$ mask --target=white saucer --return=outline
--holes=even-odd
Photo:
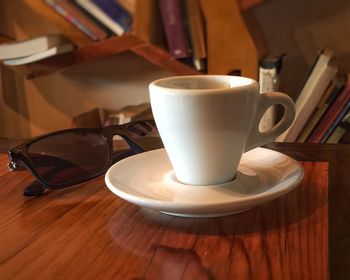
[[[244,154],[238,169],[236,179],[230,182],[218,185],[202,186],[185,185],[177,181],[165,149],[154,150],[129,157],[113,165],[106,174],[105,179],[108,188],[115,194],[123,199],[140,206],[160,211],[172,215],[188,217],[210,217],[223,216],[244,211],[255,206],[274,199],[290,191],[299,184],[303,177],[303,169],[297,161],[281,153],[263,148],[256,148]]]

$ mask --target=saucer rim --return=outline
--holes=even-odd
[[[209,202],[198,201],[192,202],[182,202],[165,200],[161,200],[154,198],[139,197],[121,190],[114,185],[109,178],[114,168],[123,162],[139,156],[162,150],[162,152],[166,153],[165,148],[162,148],[131,156],[116,163],[110,167],[105,176],[105,182],[110,191],[121,198],[134,204],[147,208],[155,209],[162,212],[166,212],[170,213],[170,211],[164,210],[165,206],[168,209],[174,209],[185,207],[188,209],[195,210],[201,207],[214,207],[218,206],[223,207],[232,206],[233,203],[238,206],[246,203],[250,203],[256,200],[264,200],[255,204],[258,205],[273,200],[289,192],[299,185],[304,176],[304,170],[301,164],[297,161],[289,156],[277,151],[261,147],[254,148],[248,152],[260,149],[266,150],[268,151],[290,159],[296,167],[296,169],[291,177],[286,179],[287,180],[296,177],[296,179],[286,187],[274,190],[279,187],[282,182],[278,182],[269,189],[260,193],[241,198],[235,201],[219,202],[215,201]],[[234,180],[222,184],[212,185],[205,185],[201,186],[193,185],[187,185],[177,182],[183,186],[206,188],[214,188],[222,186],[226,186],[233,183],[235,181]],[[253,206],[246,208],[252,208]],[[178,212],[174,212],[175,215]]]

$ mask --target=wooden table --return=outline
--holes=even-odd
[[[192,219],[172,217],[149,210],[139,208],[116,197],[106,188],[102,177],[72,188],[50,192],[40,198],[30,199],[22,197],[22,191],[34,178],[26,171],[10,173],[6,168],[6,155],[0,155],[0,279],[50,279],[54,278],[91,279],[325,279],[348,279],[350,272],[350,186],[348,182],[350,169],[350,145],[288,144],[276,143],[266,146],[303,161],[309,179],[285,196],[240,214],[219,218]],[[326,171],[329,179],[328,187],[321,183],[325,177],[316,173],[321,170]],[[14,142],[1,140],[0,150],[5,151]]]

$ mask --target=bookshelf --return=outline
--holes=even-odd
[[[149,73],[155,69],[158,71],[154,78],[162,77],[162,75],[175,75],[196,74],[200,73],[191,67],[173,58],[166,49],[165,38],[159,16],[155,10],[157,0],[136,0],[133,28],[131,33],[121,36],[113,36],[98,42],[94,42],[59,15],[41,0],[23,0],[23,4],[43,21],[54,26],[58,32],[63,34],[75,44],[76,48],[73,52],[54,57],[23,66],[7,67],[13,70],[18,70],[25,78],[33,81],[52,74],[64,72],[77,66],[91,67],[91,63],[107,60],[112,56],[116,63],[125,62],[126,53],[130,63],[137,65],[142,60],[149,64]],[[211,67],[210,74],[228,74],[237,69],[241,70],[242,75],[251,77],[256,79],[258,60],[258,50],[251,36],[254,32],[245,25],[246,16],[253,13],[257,16],[257,12],[268,12],[268,14],[262,14],[265,19],[274,14],[270,10],[264,9],[265,4],[278,7],[279,4],[274,1],[270,2],[266,1],[261,9],[249,9],[259,4],[261,0],[222,0],[219,5],[215,0],[202,0],[207,19],[211,21],[210,28],[207,32],[210,56],[214,58],[210,63],[220,63]],[[286,92],[296,101],[298,91],[291,88],[296,86],[295,77],[299,75],[305,77],[304,68],[300,67],[300,60],[296,60],[297,69],[293,69],[293,73],[283,73],[284,78],[281,91]],[[288,41],[273,37],[270,41],[278,42],[280,44],[270,44],[269,49],[278,53],[286,48],[282,43]],[[214,15],[219,9],[227,11],[227,17],[217,20]],[[141,78],[131,82],[146,87],[148,81]],[[125,71],[135,71],[135,76],[142,73],[135,67],[130,67],[134,70],[125,69]],[[286,66],[293,60],[293,52],[290,51]],[[244,52],[246,55],[246,59],[239,55]],[[283,23],[280,28],[286,28],[287,24]],[[269,26],[269,30],[275,29],[275,26]],[[294,52],[297,48],[291,44],[287,44],[292,46]],[[263,26],[262,22],[257,22],[258,26]],[[285,87],[286,79],[290,87]],[[224,9],[230,3],[230,9]],[[241,43],[236,45],[237,38]],[[226,45],[226,49],[219,48]],[[289,5],[294,5],[290,0]],[[248,48],[251,52],[245,52]],[[247,65],[251,67],[244,69]],[[228,37],[229,41],[225,41]]]
[[[23,4],[36,14],[57,27],[76,47],[75,51],[24,66],[16,66],[15,69],[20,72],[28,79],[33,79],[88,62],[94,61],[129,50],[155,64],[175,74],[195,74],[199,72],[186,65],[172,58],[165,48],[165,41],[157,8],[157,0],[135,0],[134,24],[131,32],[121,36],[113,36],[99,42],[94,42],[58,14],[41,0],[24,0]],[[213,31],[208,38],[209,51],[212,58],[208,58],[210,74],[229,74],[238,69],[244,75],[257,79],[258,56],[256,48],[248,30],[244,24],[240,11],[248,9],[262,2],[262,0],[241,0],[237,1],[227,0],[223,1],[222,5],[217,6],[215,1],[207,0],[202,2],[211,10],[219,12],[224,8],[228,1],[234,4],[227,15],[235,21],[232,25],[222,29],[226,32],[217,37]],[[239,49],[230,36],[233,31],[239,34],[241,43]],[[228,38],[232,39],[223,41],[219,44],[223,49],[218,48],[216,42],[219,38]],[[227,24],[223,21],[214,24],[217,29]],[[249,52],[242,58],[241,53],[248,48]],[[215,19],[210,16],[211,24]],[[240,24],[232,30],[236,23]]]
[[[121,36],[112,36],[102,41],[94,42],[83,33],[69,23],[41,0],[23,0],[4,2],[4,8],[0,13],[0,32],[9,36],[13,39],[21,40],[32,37],[58,33],[65,35],[76,47],[73,52],[42,60],[38,62],[20,66],[13,66],[1,65],[0,73],[1,77],[0,124],[0,137],[26,138],[72,126],[72,121],[75,117],[97,108],[118,110],[130,105],[136,105],[143,102],[147,102],[148,94],[148,84],[153,80],[172,75],[199,74],[193,68],[173,58],[166,49],[165,39],[156,9],[157,0],[136,0],[133,28],[132,32]],[[246,10],[260,3],[262,0],[239,0],[240,10]]]
[[[75,46],[75,51],[25,65],[17,66],[1,65],[1,84],[3,97],[0,103],[1,118],[0,123],[0,135],[8,136],[16,138],[25,138],[60,129],[71,127],[73,118],[95,108],[104,108],[117,110],[129,105],[136,105],[140,102],[146,102],[148,98],[148,84],[153,80],[167,76],[176,75],[199,74],[193,68],[173,58],[167,50],[156,0],[135,0],[135,6],[133,26],[131,33],[120,36],[112,36],[96,43],[58,14],[42,0],[23,0],[4,2],[4,8],[0,13],[0,22],[4,19],[5,34],[11,35],[17,39],[24,39],[36,36],[59,33],[65,35]],[[240,8],[236,10],[236,16],[243,23],[239,10],[246,10],[259,3],[263,0],[237,0]],[[233,66],[224,71],[214,70],[216,74],[228,73],[232,69],[236,69],[240,65],[233,60]],[[247,38],[251,39],[247,29],[241,25],[242,31],[247,33]],[[224,61],[225,53],[218,52]]]
[[[66,36],[71,42],[75,44],[77,48],[72,52],[43,60],[42,61],[22,66],[15,66],[16,70],[23,74],[28,79],[33,79],[75,66],[85,63],[93,62],[106,57],[127,51],[130,51],[175,74],[194,74],[199,73],[190,67],[185,65],[174,59],[163,49],[150,43],[150,29],[148,36],[139,27],[137,30],[145,35],[139,36],[134,32],[121,36],[112,36],[102,41],[94,42],[59,15],[41,0],[24,0],[24,4],[36,13],[58,27],[62,34]],[[149,42],[144,40],[149,38]],[[147,28],[146,24],[143,28]]]

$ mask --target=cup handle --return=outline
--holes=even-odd
[[[277,92],[267,93],[259,94],[259,99],[257,103],[257,108],[256,117],[254,122],[251,128],[251,132],[246,145],[245,152],[273,141],[277,137],[287,130],[294,120],[295,114],[295,108],[293,100],[287,95],[283,93]],[[273,105],[282,105],[284,109],[284,114],[280,121],[273,127],[269,130],[265,132],[259,132],[259,124],[266,110]]]

